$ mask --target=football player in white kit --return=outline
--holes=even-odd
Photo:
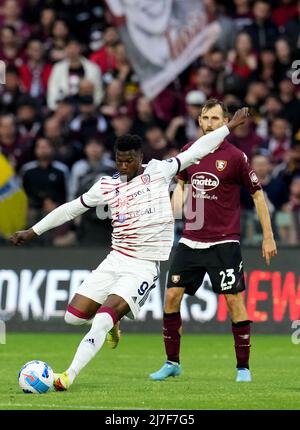
[[[88,275],[69,304],[65,316],[65,322],[76,325],[83,324],[93,318],[91,328],[82,340],[68,369],[60,374],[55,374],[54,386],[58,390],[67,390],[78,374],[96,354],[102,346],[107,335],[124,315],[136,319],[140,308],[145,302],[159,275],[159,262],[168,259],[173,243],[173,232],[174,222],[169,195],[169,185],[173,177],[180,171],[197,162],[219,146],[231,130],[243,123],[248,115],[248,108],[243,108],[238,110],[229,123],[200,138],[187,150],[168,160],[151,160],[146,166],[142,165],[142,139],[135,135],[126,135],[118,138],[115,144],[117,173],[111,177],[102,177],[82,196],[55,209],[30,229],[14,233],[11,240],[15,245],[19,245],[84,213],[89,209],[99,205],[108,204],[111,210],[113,231],[112,236],[112,250],[101,264]]]

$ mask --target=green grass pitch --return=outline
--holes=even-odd
[[[252,337],[251,359],[253,378],[253,383],[235,383],[235,360],[232,335],[184,335],[182,339],[182,353],[183,375],[160,382],[148,381],[148,374],[158,369],[164,361],[164,350],[161,336],[157,334],[124,334],[117,349],[112,351],[106,344],[94,359],[80,374],[68,392],[53,392],[41,395],[24,394],[18,386],[17,375],[22,365],[33,359],[45,360],[56,371],[63,371],[69,365],[78,344],[82,338],[82,334],[26,333],[7,333],[6,345],[0,345],[0,370],[1,374],[0,397],[0,409],[84,409],[124,410],[129,409],[163,410],[246,409],[300,409],[300,345],[292,344],[290,336],[256,335]]]

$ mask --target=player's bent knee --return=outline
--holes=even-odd
[[[87,319],[80,318],[71,313],[67,311],[65,314],[64,319],[67,324],[74,325],[81,325],[86,323],[87,321]]]

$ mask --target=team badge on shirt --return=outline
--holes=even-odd
[[[252,170],[249,174],[249,176],[253,185],[257,185],[259,182],[259,180],[255,172]]]
[[[227,161],[225,160],[216,160],[216,167],[218,171],[222,171],[226,168],[227,164]]]
[[[149,174],[145,174],[141,176],[141,179],[144,184],[147,185],[149,184],[151,179],[150,180],[150,176]]]

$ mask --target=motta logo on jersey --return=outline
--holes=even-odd
[[[211,173],[207,172],[199,172],[192,175],[191,182],[192,186],[197,190],[203,192],[205,192],[213,190],[218,187],[219,183],[219,181],[218,177]]]

